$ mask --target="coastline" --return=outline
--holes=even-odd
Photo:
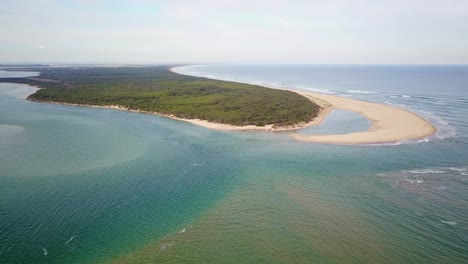
[[[300,94],[312,100],[317,99],[323,100],[331,104],[331,109],[338,109],[352,111],[360,114],[367,118],[371,123],[370,127],[367,131],[344,134],[328,135],[315,135],[293,134],[290,136],[297,140],[310,142],[340,144],[371,144],[396,142],[404,140],[412,140],[421,139],[432,135],[437,132],[437,128],[424,118],[410,111],[388,105],[358,100],[342,97],[309,92],[297,92]]]
[[[320,93],[290,90],[304,96],[321,107],[320,111],[314,119],[307,123],[304,122],[289,126],[276,126],[272,125],[258,126],[253,125],[239,126],[218,123],[197,119],[186,119],[177,117],[171,114],[132,109],[118,105],[99,105],[77,104],[61,102],[33,100],[27,98],[27,100],[37,102],[75,106],[90,107],[110,109],[155,115],[186,122],[211,129],[226,131],[268,131],[272,132],[291,131],[297,130],[308,127],[317,126],[321,124],[332,110],[337,109],[352,111],[360,114],[370,120],[371,126],[367,131],[344,134],[316,135],[310,135],[291,133],[289,136],[295,140],[309,142],[335,144],[366,144],[387,143],[396,142],[404,140],[414,140],[424,138],[432,135],[437,132],[437,128],[421,116],[407,110],[383,104],[369,102]],[[175,73],[184,75],[184,73],[177,72],[174,67],[169,70]],[[271,87],[267,88],[286,90],[278,87]]]
[[[371,126],[367,131],[344,134],[316,135],[290,134],[292,138],[299,141],[334,144],[372,144],[396,142],[406,140],[412,140],[421,139],[433,135],[437,132],[437,128],[424,118],[410,111],[392,106],[342,97],[312,92],[289,90],[304,96],[313,102],[319,105],[322,109],[317,116],[310,122],[300,127],[285,130],[291,130],[320,125],[332,109],[338,109],[352,111],[360,114],[370,120]],[[179,67],[174,67],[169,70],[178,74],[185,74],[174,70]],[[278,87],[268,87],[269,88],[286,90]],[[210,128],[218,129],[215,126]]]
[[[74,103],[63,102],[44,100],[33,99],[29,95],[24,99],[31,101],[41,103],[59,104],[63,105],[111,109],[138,113],[149,114],[169,118],[180,121],[188,122],[200,126],[211,129],[227,131],[263,131],[274,132],[298,130],[306,127],[315,126],[322,122],[330,110],[325,108],[319,103],[316,104],[320,106],[317,116],[313,117],[309,122],[301,122],[290,125],[284,125],[268,124],[260,126],[261,125],[246,125],[244,126],[234,125],[199,119],[191,119],[179,117],[173,114],[171,114],[153,111],[148,111],[130,108],[125,106],[113,104],[111,105],[98,105]],[[185,75],[173,71],[173,67],[168,70],[178,75]],[[36,89],[44,89],[30,84],[27,85]]]
[[[55,104],[71,106],[85,107],[100,108],[118,110],[152,115],[164,117],[180,121],[188,122],[196,125],[208,128],[217,130],[230,131],[249,131],[253,130],[274,131],[288,131],[301,129],[306,127],[313,126],[320,124],[325,118],[329,111],[329,109],[322,109],[314,119],[307,123],[299,123],[295,125],[287,126],[277,126],[270,124],[271,125],[259,126],[252,125],[242,126],[238,126],[226,124],[211,122],[206,120],[194,119],[188,119],[176,117],[175,115],[157,112],[148,111],[131,109],[130,108],[118,105],[100,105],[78,104],[62,102],[50,101],[32,100],[26,97],[26,100],[33,102]],[[34,87],[40,89],[42,88]]]

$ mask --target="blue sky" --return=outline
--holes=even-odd
[[[259,0],[241,1],[228,0],[170,1],[148,0],[121,1],[99,0],[2,0],[0,7],[0,62],[88,63],[293,63],[330,64],[341,63],[377,64],[468,64],[468,0],[391,0],[313,0],[305,1]]]

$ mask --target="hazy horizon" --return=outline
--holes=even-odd
[[[468,64],[468,1],[457,0],[445,1],[383,1],[375,2],[367,0],[297,1],[232,1],[228,0],[172,1],[142,0],[135,1],[49,0],[41,1],[23,0],[17,1],[5,0],[0,8],[0,28],[2,35],[0,46],[0,63],[88,64],[209,64],[213,63],[274,64]]]
[[[468,66],[468,63],[428,63],[424,64],[420,63],[352,63],[286,63],[282,62],[278,63],[260,63],[254,62],[250,63],[234,62],[213,62],[203,63],[189,62],[185,63],[177,62],[157,62],[153,63],[149,62],[124,62],[120,63],[106,62],[39,62],[41,61],[33,62],[6,62],[0,61],[0,65],[14,66],[17,65],[32,65],[57,66],[87,66],[106,67],[133,66],[137,67],[140,66],[144,67],[149,66],[172,66],[177,67],[198,66],[233,65],[240,66],[244,65],[249,66],[285,66],[289,65],[294,66],[294,65],[327,66],[395,66]]]

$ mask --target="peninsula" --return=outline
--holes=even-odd
[[[316,93],[295,91],[206,78],[180,74],[177,69],[166,66],[147,66],[143,67],[45,67],[21,69],[39,72],[39,76],[19,78],[0,78],[0,82],[10,82],[30,84],[41,88],[27,98],[32,101],[82,106],[110,108],[128,111],[153,114],[190,122],[194,124],[217,130],[262,130],[275,131],[296,130],[301,128],[320,124],[332,109],[342,109],[357,112],[369,119],[372,124],[368,131],[334,135],[309,135],[292,133],[290,136],[296,140],[321,143],[348,144],[365,144],[394,142],[404,140],[424,138],[433,134],[437,131],[433,125],[423,118],[409,111],[387,105]]]
[[[306,98],[294,92],[274,89],[253,85],[182,75],[170,71],[170,66],[144,66],[140,67],[51,67],[23,69],[38,72],[40,76],[20,78],[0,78],[0,82],[11,82],[28,84],[41,88],[27,98],[31,101],[111,108],[130,111],[154,114],[191,122],[201,125],[227,129],[254,129],[277,130],[294,129],[305,125],[317,117],[320,107]]]

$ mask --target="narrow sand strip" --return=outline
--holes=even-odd
[[[293,134],[290,136],[298,140],[323,143],[346,144],[365,144],[395,142],[405,140],[423,138],[434,134],[437,130],[433,125],[423,118],[411,112],[398,108],[386,105],[368,102],[335,96],[316,93],[302,92],[297,92],[315,102],[319,100],[327,102],[331,105],[330,109],[341,109],[356,112],[361,114],[370,120],[372,124],[369,131],[336,135],[315,135]]]

